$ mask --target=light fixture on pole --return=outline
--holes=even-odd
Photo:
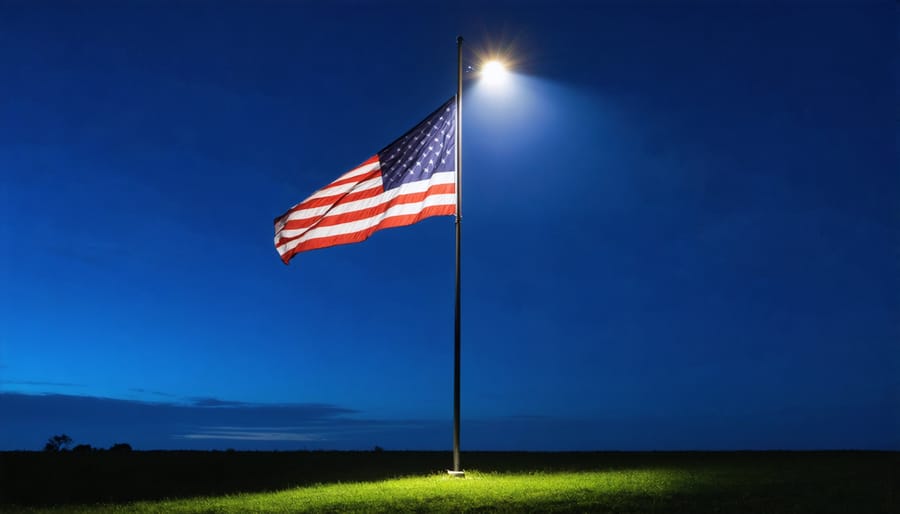
[[[490,85],[499,84],[505,81],[508,74],[506,66],[501,60],[491,60],[486,62],[481,69],[480,74],[484,82]]]

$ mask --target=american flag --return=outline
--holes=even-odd
[[[455,133],[456,101],[453,97],[407,133],[364,162],[294,206],[275,220],[275,248],[286,265],[294,255],[303,251],[363,241],[379,229],[410,225],[430,216],[451,215],[456,213]]]

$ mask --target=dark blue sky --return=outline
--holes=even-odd
[[[272,247],[273,218],[404,133],[455,92],[456,34],[467,37],[466,63],[478,67],[479,56],[500,51],[517,63],[507,88],[490,90],[470,75],[464,99],[463,449],[666,449],[863,448],[900,449],[900,178],[897,156],[897,10],[892,2],[692,3],[665,7],[662,2],[440,4],[400,3],[6,2],[0,8],[0,449],[37,449],[56,432],[99,447],[126,440],[136,448],[328,448],[449,449],[452,411],[453,220],[447,216],[377,233],[364,243],[302,253],[285,267]]]

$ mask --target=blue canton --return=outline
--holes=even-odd
[[[383,182],[383,189],[387,191],[398,187],[406,183],[429,179],[434,172],[455,171],[455,135],[456,101],[454,96],[427,118],[400,138],[379,152]]]

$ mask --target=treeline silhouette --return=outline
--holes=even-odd
[[[71,437],[65,434],[58,434],[49,438],[43,449],[44,452],[51,453],[55,453],[67,451],[74,441]],[[106,450],[93,447],[89,444],[80,444],[71,448],[71,452],[81,454]],[[126,443],[115,443],[107,450],[112,452],[131,452],[132,448],[130,444]]]

